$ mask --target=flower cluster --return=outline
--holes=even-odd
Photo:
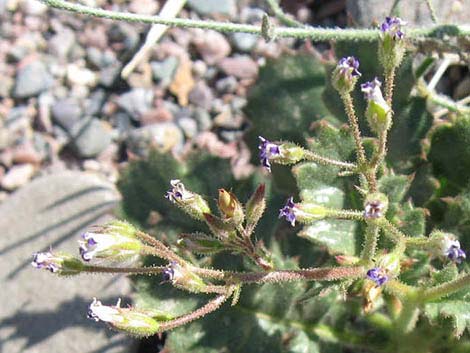
[[[385,284],[389,279],[388,275],[384,272],[386,271],[381,268],[376,267],[371,269],[367,271],[366,275],[368,279],[374,282],[377,286],[381,286]]]
[[[382,24],[380,28],[382,33],[385,35],[389,35],[395,40],[399,40],[403,39],[404,35],[404,33],[402,30],[402,26],[406,26],[406,22],[397,17],[386,17],[385,21]]]
[[[354,77],[360,77],[361,75],[362,74],[358,71],[359,67],[359,62],[355,57],[351,56],[347,57],[345,57],[339,60],[338,65],[339,70],[341,74],[351,79]]]

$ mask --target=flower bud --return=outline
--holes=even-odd
[[[373,132],[378,135],[382,132],[388,130],[391,124],[391,108],[384,99],[380,87],[381,87],[381,83],[376,77],[373,81],[367,82],[361,85],[361,90],[365,93],[365,97],[368,102],[368,105],[365,114],[370,127]]]
[[[211,213],[208,203],[198,194],[192,192],[186,189],[183,183],[179,179],[175,179],[170,181],[172,188],[166,193],[165,198],[166,198],[177,205],[184,211],[196,219],[200,220],[204,220],[204,213]]]
[[[94,298],[92,303],[89,305],[88,318],[98,321],[102,321],[108,323],[113,328],[117,330],[132,334],[132,335],[144,337],[152,335],[158,332],[160,325],[160,323],[151,316],[144,312],[136,310],[132,308],[120,308],[120,299],[116,305],[117,306],[104,306],[101,302]]]
[[[271,169],[271,165],[270,162],[273,161],[279,164],[292,164],[296,163],[300,161],[304,158],[305,154],[305,150],[302,148],[292,143],[284,143],[278,144],[271,142],[260,136],[259,137],[260,141],[259,148],[260,152],[259,156],[262,164],[270,173]]]
[[[304,224],[308,224],[318,220],[324,219],[329,213],[328,209],[320,205],[314,203],[304,202],[297,204],[293,202],[293,197],[290,197],[287,201],[285,206],[280,210],[279,218],[285,217],[288,222],[293,226],[295,226],[295,222],[297,221]]]
[[[224,250],[224,248],[220,241],[214,238],[202,233],[194,233],[190,234],[181,234],[181,238],[177,240],[177,245],[182,248],[191,252],[204,255],[209,254],[213,254],[220,251]]]
[[[45,269],[51,272],[59,275],[68,276],[79,274],[84,268],[84,264],[78,259],[69,254],[60,252],[54,254],[50,252],[41,252],[33,254],[33,260],[31,263],[32,266],[39,269]]]
[[[388,199],[385,194],[379,193],[373,193],[368,196],[365,200],[364,205],[364,219],[376,219],[384,217],[387,211],[388,207]]]
[[[244,219],[244,213],[243,208],[241,204],[233,193],[229,192],[224,189],[219,189],[218,206],[221,213],[222,213],[226,220],[229,220],[238,225],[242,223]]]
[[[434,255],[438,257],[447,259],[451,261],[459,264],[466,259],[466,254],[461,248],[460,243],[453,234],[439,231],[433,231],[430,236],[430,242],[431,250]]]
[[[352,91],[357,83],[357,79],[362,75],[358,70],[359,66],[359,62],[355,57],[350,56],[341,59],[333,72],[332,77],[332,83],[334,87],[338,92],[343,93],[348,93]]]
[[[173,260],[168,266],[162,273],[163,279],[165,282],[169,282],[176,287],[182,289],[195,293],[204,292],[206,285],[202,279],[198,276],[192,272],[185,266],[180,264]]]
[[[128,223],[121,221],[113,221],[105,225],[96,227],[94,231],[84,233],[79,241],[80,246],[79,251],[84,261],[89,261],[93,258],[98,258],[116,261],[123,261],[133,259],[138,256],[143,245],[138,238],[136,238],[137,229]]]
[[[266,206],[265,195],[265,184],[260,184],[256,190],[250,198],[246,204],[246,210],[247,226],[255,226],[263,214]]]
[[[392,70],[399,66],[403,58],[405,50],[404,35],[401,27],[407,24],[398,17],[386,17],[386,19],[381,26],[381,33],[378,51],[379,60],[387,72],[388,71]]]

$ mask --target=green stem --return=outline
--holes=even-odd
[[[407,247],[424,248],[426,248],[429,244],[430,243],[430,239],[427,237],[408,237],[405,239],[406,245]]]
[[[425,302],[435,300],[449,295],[458,291],[470,285],[470,274],[466,274],[456,279],[432,288],[425,289],[420,296],[420,301]]]
[[[229,33],[240,32],[262,35],[261,26],[210,21],[183,19],[167,19],[156,16],[152,16],[118,12],[94,8],[61,0],[43,0],[43,3],[50,7],[64,10],[72,12],[96,17],[137,23],[156,24],[163,24],[171,27],[194,28],[211,29],[216,31]],[[339,41],[370,42],[376,41],[379,37],[381,31],[374,29],[348,29],[304,28],[298,28],[280,27],[274,29],[274,36],[278,38],[285,38],[310,39],[315,42],[332,40]],[[407,38],[410,40],[427,37],[427,38],[458,37],[456,38],[470,36],[470,26],[465,26],[448,25],[444,26],[436,26],[424,28],[411,29],[407,31]]]
[[[397,243],[401,243],[406,244],[407,240],[413,238],[409,238],[394,225],[391,222],[384,218],[383,218],[378,221],[378,225],[383,229],[384,229],[386,235],[390,236],[391,234],[391,238]]]
[[[341,95],[348,119],[350,128],[352,131],[356,146],[356,150],[358,162],[359,165],[364,165],[366,161],[365,152],[362,141],[361,134],[357,117],[355,113],[352,97],[350,93],[342,93]]]
[[[290,17],[284,12],[276,0],[267,0],[267,2],[272,11],[277,18],[283,23],[288,26],[295,27],[305,27],[305,25]]]
[[[398,317],[395,321],[395,330],[399,333],[397,336],[401,336],[400,334],[409,333],[414,327],[418,318],[419,311],[418,307],[418,303],[413,300],[405,300],[403,304],[402,311]]]
[[[431,18],[434,23],[437,24],[438,20],[435,9],[432,3],[432,0],[425,0],[426,3],[430,12]]]
[[[345,219],[363,221],[364,219],[363,213],[362,211],[348,210],[343,210],[329,209],[328,212],[328,217],[330,218],[341,219]]]
[[[376,252],[377,244],[379,233],[380,228],[377,224],[369,223],[367,226],[365,233],[365,239],[363,248],[361,258],[365,263],[369,265],[374,257]]]
[[[306,160],[313,161],[323,165],[331,165],[339,167],[344,169],[353,170],[357,169],[357,167],[354,163],[344,162],[336,160],[321,156],[313,152],[309,151],[305,151],[305,155],[304,156]]]
[[[96,273],[123,273],[131,275],[144,274],[157,274],[162,272],[165,267],[143,267],[139,268],[119,267],[110,267],[96,266],[88,265],[82,269],[81,272]]]

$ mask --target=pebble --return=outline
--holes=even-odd
[[[179,150],[183,147],[184,139],[181,129],[172,122],[164,122],[162,123],[158,123],[140,128],[130,131],[126,141],[130,151],[140,156],[147,156],[150,149],[155,148],[160,152],[168,152],[172,150]]]
[[[89,118],[81,121],[74,126],[71,133],[73,137],[72,142],[72,147],[80,158],[91,158],[96,156],[105,149],[111,142],[111,134],[109,130],[105,128],[104,124],[98,118]]]
[[[153,77],[155,81],[160,82],[161,87],[167,87],[172,81],[178,67],[179,63],[178,58],[174,57],[169,57],[162,61],[154,61],[150,63],[152,70]]]
[[[52,106],[51,111],[53,121],[62,127],[66,132],[71,132],[72,128],[79,122],[82,116],[83,112],[81,107],[79,101],[73,98],[67,98],[56,101]]]
[[[212,126],[212,121],[209,113],[207,110],[200,108],[196,108],[193,113],[193,117],[197,123],[199,131],[204,131],[209,130]]]
[[[151,109],[153,101],[153,91],[148,89],[142,88],[135,88],[121,95],[120,95],[116,103],[131,116],[134,120],[139,121],[143,114]]]
[[[147,112],[143,114],[140,121],[143,126],[148,125],[149,125],[160,122],[169,121],[173,120],[173,114],[168,109],[163,106],[161,106]]]
[[[15,98],[26,98],[39,95],[40,93],[49,89],[53,83],[53,79],[43,62],[37,60],[19,69],[17,73],[15,85],[12,96]]]
[[[219,62],[218,66],[225,74],[234,76],[238,78],[256,78],[258,74],[258,66],[256,62],[248,56],[237,56],[235,57],[225,58]]]
[[[197,79],[203,78],[205,75],[207,71],[207,66],[205,62],[201,60],[197,60],[193,62],[192,68],[193,76]]]
[[[235,0],[188,0],[188,6],[199,14],[203,16],[214,14],[222,14],[230,16],[234,15],[236,11],[236,5]]]
[[[213,65],[229,55],[231,51],[230,45],[226,38],[221,34],[217,32],[213,31],[204,31],[200,30],[200,35],[195,36],[194,42],[198,51],[207,65]]]
[[[242,52],[250,52],[256,45],[258,41],[259,37],[255,35],[248,33],[234,33],[231,37],[233,43],[236,49]]]
[[[228,76],[217,81],[215,85],[216,89],[219,93],[233,93],[237,89],[238,83],[235,77],[233,76]]]
[[[88,86],[89,87],[95,86],[98,81],[97,74],[92,71],[80,65],[76,64],[69,64],[66,71],[67,79],[70,85]]]
[[[36,150],[32,142],[28,140],[21,144],[14,147],[12,152],[13,156],[12,158],[14,163],[19,164],[36,164],[40,163],[43,158]]]
[[[62,27],[59,32],[49,39],[48,44],[49,53],[54,56],[60,59],[65,60],[70,51],[75,43],[76,39],[75,34],[71,29],[66,27]]]
[[[13,137],[8,129],[4,128],[0,128],[0,151],[1,151],[7,148],[13,141]]]
[[[90,94],[85,103],[85,108],[84,110],[85,114],[90,116],[99,115],[104,104],[107,94],[105,90],[103,89],[97,89]]]
[[[183,117],[177,121],[178,124],[183,131],[186,137],[188,138],[192,138],[197,135],[198,131],[198,127],[197,122],[193,119],[189,117]]]
[[[209,110],[211,106],[214,96],[211,89],[207,85],[204,81],[199,81],[193,88],[190,92],[188,97],[190,102],[195,105],[204,109]]]
[[[0,184],[3,189],[10,191],[12,191],[24,185],[31,179],[34,174],[35,170],[34,166],[31,164],[18,164],[20,165],[15,165],[11,168],[7,172],[2,179]]]
[[[145,15],[151,15],[155,14],[158,10],[159,6],[158,7],[158,2],[151,0],[132,0],[129,5],[129,8],[128,8],[130,12]]]

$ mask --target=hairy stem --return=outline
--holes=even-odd
[[[456,279],[432,288],[425,289],[420,296],[420,301],[425,302],[435,300],[449,295],[458,291],[470,285],[470,274],[466,274]]]
[[[277,0],[266,0],[267,3],[274,14],[281,22],[288,26],[295,27],[305,27],[305,25],[292,18],[284,12],[278,3]]]
[[[370,223],[367,226],[365,234],[365,239],[361,256],[361,259],[368,264],[370,264],[375,256],[379,234],[380,227],[376,224]]]
[[[355,170],[357,167],[354,163],[344,162],[336,160],[321,156],[315,153],[310,151],[306,151],[305,154],[305,159],[307,160],[316,162],[320,164],[327,165],[331,165],[350,170]]]
[[[188,314],[184,315],[172,320],[161,323],[160,328],[159,326],[158,332],[162,332],[170,330],[188,323],[193,321],[206,315],[218,309],[228,298],[230,294],[221,294],[214,299],[210,301],[205,305],[198,309]]]
[[[430,15],[432,20],[436,25],[438,22],[438,20],[435,9],[432,3],[432,0],[425,0],[426,3],[430,12]]]
[[[395,321],[395,329],[399,334],[408,333],[414,329],[417,320],[419,312],[418,306],[416,302],[412,300],[406,300],[403,305],[402,310],[400,314]]]
[[[210,29],[225,33],[241,32],[262,35],[261,26],[210,21],[182,19],[165,19],[158,16],[151,16],[105,10],[68,2],[63,0],[43,0],[43,3],[50,7],[86,15],[102,18],[136,23],[157,24],[163,24],[171,27],[194,28]],[[274,29],[274,36],[280,38],[285,38],[310,39],[315,42],[332,40],[339,41],[372,42],[378,40],[379,36],[379,30],[365,29],[336,29],[314,28],[307,27],[303,28],[299,28],[280,27]],[[444,26],[436,26],[425,28],[410,29],[407,33],[407,38],[410,40],[427,37],[428,38],[442,38],[444,35],[450,37],[465,37],[470,36],[470,26],[465,26],[448,25]]]
[[[352,131],[356,146],[356,150],[358,162],[361,166],[365,164],[366,160],[364,147],[362,141],[361,134],[357,117],[355,113],[352,97],[350,93],[342,93],[341,97],[343,101],[346,113],[348,117],[349,123],[350,128]]]
[[[153,267],[130,268],[128,267],[108,267],[88,265],[82,269],[81,272],[96,273],[123,273],[132,275],[143,274],[156,274],[161,273],[164,269],[164,267],[157,266]]]

